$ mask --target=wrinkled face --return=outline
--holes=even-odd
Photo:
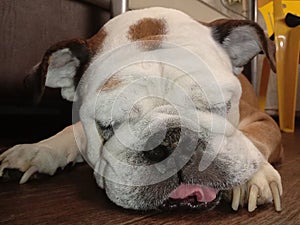
[[[87,151],[86,155],[95,170],[95,176],[99,185],[105,189],[108,196],[115,203],[125,208],[141,209],[172,208],[179,206],[188,206],[194,208],[214,206],[218,201],[218,192],[230,188],[246,181],[257,169],[261,160],[259,153],[254,150],[249,142],[235,127],[239,119],[238,104],[238,98],[240,94],[240,87],[230,70],[226,71],[224,66],[222,74],[228,73],[230,84],[207,78],[206,74],[200,74],[210,83],[206,83],[201,79],[197,82],[192,73],[188,73],[161,62],[143,62],[128,66],[115,73],[102,85],[98,83],[99,89],[89,89],[81,107],[80,114],[85,130],[88,141]],[[97,58],[91,65],[95,74],[101,73],[97,68]],[[139,67],[145,67],[147,74],[141,72]]]
[[[268,45],[261,36],[262,31],[250,22],[220,21],[204,26],[179,11],[160,8],[151,8],[126,13],[112,20],[103,27],[97,35],[86,41],[75,41],[49,56],[46,55],[44,61],[49,63],[45,85],[53,87],[62,87],[62,95],[69,100],[75,98],[79,100],[74,109],[80,108],[80,119],[83,125],[88,144],[82,152],[89,164],[94,168],[96,181],[104,189],[111,200],[122,207],[140,210],[185,206],[195,208],[208,207],[217,204],[220,191],[229,189],[246,181],[257,169],[263,158],[255,147],[237,128],[239,121],[239,100],[241,93],[241,87],[233,72],[239,71],[246,62],[263,49],[266,53]],[[78,84],[76,92],[74,83]],[[92,51],[87,50],[93,47]]]

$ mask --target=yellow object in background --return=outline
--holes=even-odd
[[[296,98],[298,82],[298,67],[300,47],[300,25],[292,28],[287,26],[285,22],[285,16],[288,12],[300,16],[300,0],[293,0],[285,1],[277,0],[273,0],[273,1],[260,6],[259,9],[263,14],[267,27],[270,36],[274,33],[276,49],[276,67],[278,99],[279,126],[282,131],[287,132],[294,132],[295,126],[296,102]],[[264,68],[263,71],[260,88],[259,101],[261,110],[264,110],[269,75],[270,71]],[[263,67],[267,68],[264,64]]]
[[[262,14],[264,18],[267,27],[268,35],[271,36],[274,32],[274,24],[273,5],[273,1],[271,1],[259,7],[258,8],[258,9]],[[289,1],[282,1],[283,9],[284,14],[286,15],[288,12],[294,14],[298,16],[300,16],[300,0],[293,0]],[[259,1],[261,0],[257,0]]]

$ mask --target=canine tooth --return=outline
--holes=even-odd
[[[35,166],[31,166],[23,175],[19,183],[22,184],[23,184],[28,181],[28,180],[34,173],[38,172],[38,168]]]
[[[258,191],[259,191],[257,186],[256,185],[252,185],[250,188],[250,191],[248,203],[248,210],[249,212],[253,212],[257,207],[257,201]]]
[[[239,187],[235,187],[233,188],[232,199],[232,209],[236,211],[238,210],[240,199],[241,191],[240,193],[240,189]]]
[[[270,183],[270,187],[273,197],[274,204],[275,206],[275,210],[277,211],[281,211],[282,209],[281,205],[281,201],[278,187],[276,182],[272,182]]]

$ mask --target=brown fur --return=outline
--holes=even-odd
[[[102,91],[108,91],[113,89],[117,87],[121,84],[121,81],[115,76],[113,76],[109,78],[101,88]]]
[[[70,49],[73,55],[80,61],[80,65],[77,69],[76,73],[73,79],[74,81],[74,86],[76,87],[85,71],[88,66],[91,59],[103,46],[106,35],[106,32],[103,27],[98,33],[89,39],[73,39],[59,42],[55,44],[48,49],[44,55],[42,60],[38,67],[34,68],[31,72],[26,78],[24,82],[25,85],[28,90],[32,90],[30,94],[34,99],[34,103],[38,103],[43,95],[45,87],[46,76],[49,64],[50,63],[52,54],[57,51],[66,48]]]
[[[104,41],[107,35],[107,33],[104,28],[101,28],[96,35],[95,35],[89,39],[87,41],[89,48],[93,54],[97,53],[103,47]]]
[[[239,75],[238,78],[241,84],[242,88],[242,95],[240,101],[240,119],[239,128],[254,144],[262,153],[265,157],[270,163],[275,163],[280,162],[283,158],[283,149],[281,141],[281,133],[279,128],[277,124],[270,116],[263,112],[259,110],[257,98],[254,89],[250,83],[244,75]]]
[[[146,50],[149,50],[157,48],[160,46],[164,36],[167,32],[166,26],[166,22],[162,19],[145,18],[143,19],[138,21],[137,23],[130,26],[128,32],[128,39],[132,41],[140,41],[141,43],[141,47]]]

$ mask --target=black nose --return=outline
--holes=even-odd
[[[177,128],[168,128],[166,132],[162,131],[156,133],[149,138],[145,147],[146,151],[143,151],[143,155],[145,160],[152,164],[157,163],[162,161],[171,155],[172,151],[176,148],[179,141],[181,132],[181,128],[179,127]]]
[[[162,161],[167,158],[171,154],[171,150],[166,147],[167,146],[160,145],[155,148],[151,150],[145,151],[143,151],[143,155],[146,160],[150,163],[157,163]]]

